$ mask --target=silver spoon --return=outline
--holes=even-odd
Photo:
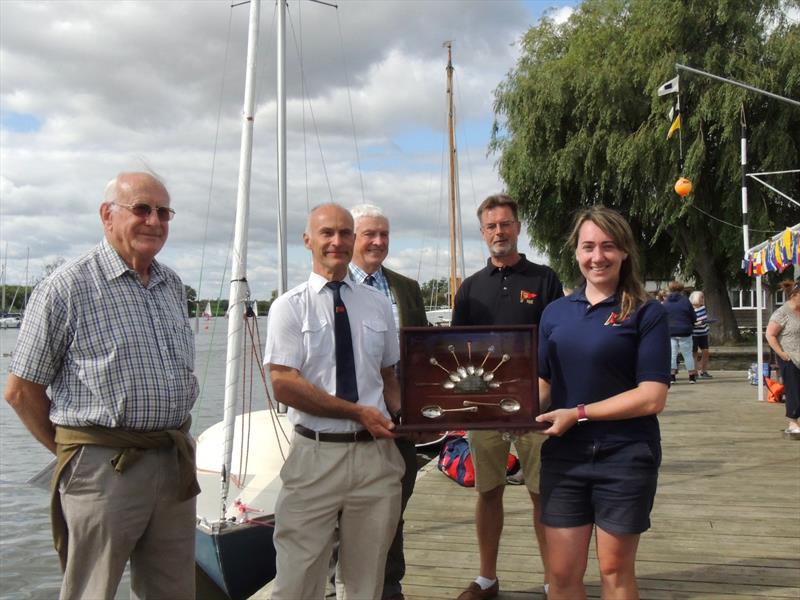
[[[430,364],[438,367],[448,374],[451,381],[456,382],[461,381],[462,377],[455,373],[452,373],[442,366],[434,356],[429,359]]]
[[[477,412],[478,408],[476,406],[464,408],[443,409],[441,406],[435,405],[430,405],[422,408],[421,411],[422,415],[427,418],[433,419],[441,417],[446,412]]]
[[[483,377],[484,381],[490,381],[494,378],[494,374],[496,370],[500,368],[501,365],[510,360],[510,355],[504,354],[501,358],[500,362],[496,365],[494,369],[488,373],[484,374]]]
[[[507,413],[516,413],[521,409],[521,405],[517,400],[510,398],[504,398],[498,403],[485,403],[466,400],[462,402],[464,406],[488,406],[498,408]]]

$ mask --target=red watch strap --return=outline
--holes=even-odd
[[[577,407],[578,418],[578,422],[583,422],[588,421],[588,418],[586,413],[585,406],[584,404],[578,404]]]

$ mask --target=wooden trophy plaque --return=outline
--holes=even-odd
[[[397,432],[420,432],[480,429],[543,429],[548,425],[536,423],[535,418],[539,413],[537,355],[537,327],[532,325],[510,326],[403,327],[400,333],[401,362],[400,375],[401,397],[401,417]]]

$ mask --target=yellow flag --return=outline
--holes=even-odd
[[[671,139],[673,135],[681,126],[681,116],[682,115],[678,114],[672,123],[667,135],[667,139]]]

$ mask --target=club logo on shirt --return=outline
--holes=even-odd
[[[626,319],[621,319],[620,314],[615,312],[611,312],[611,313],[603,325],[608,326],[621,326]]]
[[[534,304],[532,303],[537,296],[537,294],[526,290],[520,290],[520,303]]]

